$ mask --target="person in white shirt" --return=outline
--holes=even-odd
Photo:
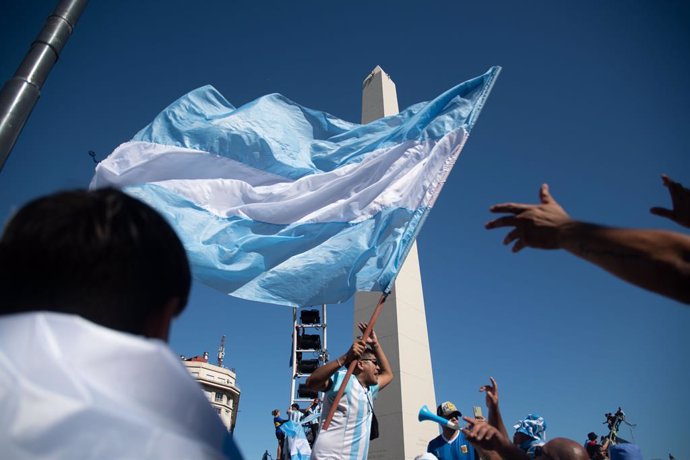
[[[327,415],[341,385],[346,384],[345,392],[338,405],[328,430],[321,429],[313,446],[311,459],[315,460],[332,459],[367,459],[373,415],[373,403],[379,392],[393,380],[393,371],[373,330],[367,342],[356,340],[348,352],[334,361],[329,362],[318,368],[311,374],[306,383],[307,387],[313,390],[326,392],[322,410],[322,421]],[[344,384],[345,370],[340,370],[343,366],[347,366],[353,360],[357,361],[354,372],[349,381]],[[359,327],[362,332],[366,329],[366,323],[359,323]]]

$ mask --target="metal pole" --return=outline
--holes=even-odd
[[[0,169],[1,171],[23,127],[40,95],[40,91],[50,71],[57,60],[76,23],[87,4],[89,0],[62,0],[48,18],[45,25],[37,37],[12,79],[7,81],[0,92]]]
[[[295,388],[298,371],[297,366],[297,361],[296,357],[297,349],[297,311],[298,307],[294,305],[293,309],[292,338],[292,377],[290,395],[290,405],[294,404],[295,398]]]
[[[323,339],[323,349],[324,351],[320,357],[322,362],[318,365],[324,365],[329,359],[327,341],[327,304],[322,304],[322,311]]]

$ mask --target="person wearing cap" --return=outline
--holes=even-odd
[[[427,447],[427,452],[431,453],[436,456],[439,460],[474,460],[478,457],[473,446],[468,442],[463,432],[444,426],[443,425],[441,434],[437,437],[430,441]],[[456,424],[459,424],[462,414],[452,402],[447,401],[438,406],[437,411],[437,415],[446,419]]]

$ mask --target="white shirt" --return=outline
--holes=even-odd
[[[162,341],[126,334],[102,327],[77,316],[45,312],[0,316],[0,444],[4,458],[13,459],[197,459],[243,458],[197,384],[191,377],[179,360]]]

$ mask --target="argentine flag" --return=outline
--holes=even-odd
[[[364,125],[344,121],[324,112],[305,108],[279,94],[267,95],[236,109],[212,85],[196,89],[172,103],[130,141],[123,144],[97,166],[91,188],[115,186],[153,206],[173,225],[187,249],[195,278],[235,297],[270,303],[305,306],[344,302],[356,291],[388,291],[396,275],[472,129],[501,68],[493,67],[485,74],[456,86],[431,101],[414,105],[399,113]]]
[[[309,460],[312,452],[305,433],[304,429],[299,421],[288,420],[280,426],[280,430],[285,434],[285,445],[283,448],[289,455],[290,460]]]

